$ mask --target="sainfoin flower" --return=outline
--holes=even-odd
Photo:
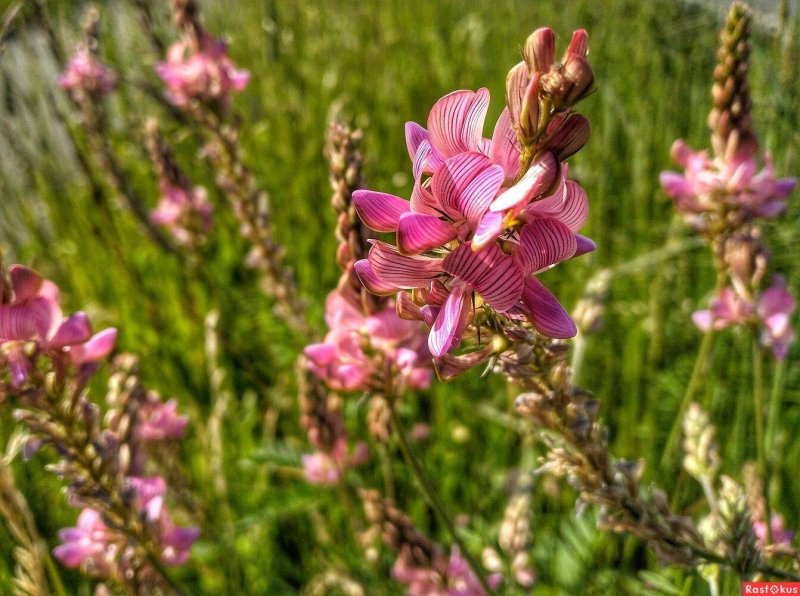
[[[207,192],[204,187],[184,188],[162,181],[161,188],[161,197],[157,207],[151,214],[151,220],[156,224],[164,226],[169,229],[175,239],[182,244],[190,244],[194,238],[201,238],[211,230],[213,207],[207,197]]]
[[[207,102],[218,101],[225,103],[229,98],[231,93],[241,91],[246,87],[250,76],[247,71],[237,69],[227,54],[227,47],[223,41],[216,39],[206,32],[202,32],[196,44],[188,40],[176,42],[169,48],[166,61],[156,65],[156,71],[165,83],[170,101],[179,106],[184,106],[193,101]]]
[[[74,365],[89,368],[93,363],[106,357],[112,351],[116,337],[116,329],[107,329],[93,336],[89,319],[85,313],[77,312],[65,318],[59,304],[59,290],[53,282],[44,279],[32,269],[19,265],[13,265],[9,268],[12,296],[9,303],[0,305],[0,360],[8,363],[13,383],[18,386],[24,382],[32,365],[31,355],[37,351],[45,352],[54,358],[65,359]],[[35,346],[32,352],[30,342]]]
[[[786,529],[783,517],[779,514],[773,514],[771,518],[771,524],[772,544],[779,545],[791,545],[794,537],[794,532],[790,530]],[[760,544],[764,546],[768,544],[767,539],[767,531],[765,521],[757,521],[753,523],[753,530]]]
[[[697,311],[693,315],[694,322],[703,331],[723,329],[730,326],[750,324],[759,325],[761,329],[761,344],[771,348],[776,359],[781,360],[787,355],[789,347],[794,339],[794,333],[790,325],[791,316],[796,306],[796,299],[789,291],[783,278],[776,275],[770,287],[757,295],[754,302],[739,295],[733,288],[724,288],[718,297],[713,299],[709,309]]]
[[[171,399],[166,402],[150,400],[140,407],[138,421],[138,434],[140,439],[147,442],[160,441],[183,438],[188,422],[188,416],[177,414],[177,400]]]
[[[310,369],[333,389],[346,391],[363,390],[382,387],[384,375],[390,374],[407,388],[418,389],[427,387],[431,380],[430,355],[425,346],[425,339],[419,322],[399,319],[391,300],[380,312],[365,316],[337,290],[329,294],[326,303],[326,321],[330,329],[323,342],[307,346],[304,351],[308,358]]]
[[[683,140],[677,140],[672,147],[672,159],[685,170],[683,174],[670,171],[662,172],[660,179],[665,193],[674,200],[677,208],[695,229],[707,232],[717,219],[726,226],[738,226],[756,219],[771,219],[783,213],[786,207],[785,200],[798,183],[794,178],[777,179],[774,165],[769,154],[764,155],[764,167],[759,171],[755,156],[746,152],[740,152],[726,159],[718,157],[711,159],[705,151],[693,151]]]
[[[346,469],[359,465],[368,459],[368,449],[366,444],[362,442],[356,443],[352,453],[348,453],[348,443],[346,437],[342,436],[337,438],[330,453],[319,450],[311,454],[305,454],[301,457],[305,480],[313,484],[326,485],[337,484]]]
[[[116,88],[116,78],[111,70],[100,62],[99,58],[84,45],[81,45],[71,57],[63,72],[59,77],[59,83],[61,87],[75,94],[82,94],[89,97],[99,98],[106,95]]]
[[[406,125],[407,144],[412,161],[414,188],[409,202],[390,194],[365,190],[354,193],[354,204],[365,225],[380,232],[396,232],[397,246],[376,240],[367,258],[356,263],[355,268],[365,286],[373,293],[387,295],[410,288],[419,308],[404,315],[423,319],[431,328],[428,345],[433,356],[440,357],[458,345],[471,318],[501,315],[508,319],[526,319],[543,334],[561,339],[576,334],[575,324],[553,295],[532,275],[595,247],[591,241],[577,234],[589,215],[586,194],[577,183],[567,179],[568,170],[560,161],[578,150],[588,137],[588,129],[567,124],[572,118],[556,116],[537,159],[532,159],[525,172],[519,172],[521,149],[507,107],[498,121],[491,139],[481,137],[489,98],[486,89],[476,91],[456,91],[439,100],[432,108],[426,129],[413,123]]]
[[[461,557],[457,547],[453,547],[449,559],[440,554],[435,559],[430,567],[425,568],[413,565],[409,556],[403,552],[398,556],[392,569],[392,574],[395,580],[408,586],[407,595],[412,596],[483,596],[485,592],[477,578],[469,567],[468,563]],[[502,579],[501,575],[495,574],[488,578],[489,584],[492,589],[498,587]]]

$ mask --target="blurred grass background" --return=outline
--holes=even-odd
[[[638,256],[689,237],[658,185],[658,172],[671,167],[668,148],[676,137],[704,148],[719,16],[698,6],[658,0],[438,2],[296,2],[231,0],[202,3],[207,28],[228,40],[233,61],[252,72],[251,84],[234,102],[243,115],[245,158],[270,196],[277,237],[283,243],[313,321],[322,333],[322,303],[338,276],[323,145],[329,117],[339,112],[363,127],[368,187],[407,196],[412,185],[402,126],[409,119],[424,124],[433,102],[452,89],[488,87],[493,97],[488,120],[491,124],[503,108],[505,72],[519,60],[521,46],[531,30],[547,24],[558,32],[561,51],[574,28],[587,28],[598,91],[578,106],[591,120],[594,134],[586,148],[570,160],[572,174],[587,190],[592,207],[585,233],[597,241],[597,252],[561,266],[542,277],[570,309],[599,269],[623,266]],[[224,467],[229,490],[224,503],[207,502],[204,535],[193,551],[193,563],[176,573],[192,593],[293,594],[314,575],[332,566],[346,568],[375,594],[400,593],[387,579],[389,559],[376,566],[365,565],[353,541],[326,549],[321,513],[335,533],[347,515],[333,494],[280,474],[281,465],[297,466],[305,445],[299,426],[292,366],[304,342],[272,315],[271,301],[258,291],[257,276],[241,264],[246,250],[225,204],[217,199],[214,232],[198,263],[211,283],[199,282],[196,270],[154,246],[105,184],[93,189],[80,167],[61,113],[72,111],[55,84],[58,70],[40,33],[23,12],[10,29],[0,61],[0,235],[6,263],[29,264],[60,285],[66,310],[87,309],[97,328],[113,325],[120,329],[119,348],[140,354],[142,375],[150,386],[177,398],[194,420],[183,450],[193,488],[202,494],[209,481],[206,421],[215,402],[204,344],[204,316],[218,309],[225,391],[233,397],[224,416]],[[602,330],[587,340],[580,382],[602,400],[615,454],[648,461],[645,475],[673,492],[676,507],[694,514],[700,489],[675,470],[659,471],[658,464],[694,361],[700,334],[690,323],[690,312],[706,303],[714,283],[708,251],[694,247],[656,265],[613,277]],[[515,467],[533,468],[539,451],[507,418],[515,393],[476,372],[407,400],[403,412],[407,425],[421,421],[432,425],[432,437],[418,448],[454,513],[470,513],[468,542],[476,550],[499,524]],[[639,542],[596,532],[592,512],[574,517],[574,492],[551,481],[537,479],[533,514],[534,560],[539,579],[537,593],[704,593],[705,585],[696,573],[660,569]],[[135,188],[154,208],[158,197],[155,176],[141,143],[145,116],[160,115],[184,167],[195,182],[213,187],[213,176],[198,155],[197,140],[142,89],[145,84],[159,85],[152,67],[159,59],[141,30],[130,2],[101,3],[101,54],[118,72],[123,83],[109,101],[111,140]],[[756,129],[782,175],[797,175],[800,139],[798,23],[788,21],[782,31],[760,30],[753,40],[751,79]],[[725,472],[739,477],[741,461],[754,457],[748,336],[727,332],[715,347],[714,365],[701,392],[718,430]],[[792,440],[800,428],[800,368],[794,347],[778,380],[783,384],[780,466],[773,495],[790,528],[800,528],[800,444]],[[47,454],[16,470],[44,536],[73,523],[77,513],[66,506],[55,479],[42,470]],[[786,217],[766,229],[775,267],[798,292],[798,204],[793,198]],[[446,542],[445,536],[414,491],[397,458],[398,500],[419,525]],[[78,41],[85,2],[48,2],[59,35],[69,49]],[[13,572],[10,535],[0,528],[0,584],[8,586]],[[158,35],[168,44],[174,37],[166,2],[154,2]],[[346,410],[355,434],[364,434],[364,409],[352,399]],[[65,579],[78,593],[89,594],[88,583],[66,570]],[[377,486],[378,472],[366,470],[360,481]],[[10,416],[3,416],[3,435],[13,432]]]

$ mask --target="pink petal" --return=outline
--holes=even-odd
[[[426,139],[420,143],[412,159],[412,170],[415,181],[418,181],[424,172],[431,173],[437,169],[442,162],[441,158],[432,147],[430,141]]]
[[[522,108],[523,99],[530,80],[529,70],[526,62],[520,62],[508,73],[506,81],[506,100],[510,119],[514,125],[519,125],[519,119]]]
[[[787,178],[783,179],[776,180],[773,196],[776,198],[782,198],[787,196],[793,191],[797,184],[797,179],[793,178]]]
[[[70,350],[71,358],[74,364],[81,364],[89,362],[96,362],[108,356],[114,348],[117,336],[117,330],[114,328],[108,328],[96,334],[83,344],[73,346]]]
[[[659,176],[660,182],[665,194],[670,197],[675,198],[686,195],[690,195],[694,194],[693,189],[693,185],[682,175],[676,172],[670,171],[664,171]]]
[[[704,331],[708,331],[713,326],[714,318],[710,310],[701,310],[695,311],[692,315],[692,319],[695,324],[700,330]]]
[[[87,545],[75,542],[71,542],[54,547],[52,552],[55,558],[59,560],[63,565],[69,568],[76,568],[80,566],[84,559],[89,554]]]
[[[86,342],[91,336],[91,326],[88,318],[86,314],[82,312],[77,312],[70,316],[61,324],[53,337],[49,340],[48,345],[57,348]]]
[[[397,243],[400,254],[411,255],[419,254],[427,250],[439,247],[456,238],[456,228],[450,223],[432,215],[409,213],[405,213],[400,218],[397,233]]]
[[[478,226],[472,239],[472,246],[473,250],[478,250],[482,248],[499,237],[503,230],[503,224],[504,216],[502,212],[487,212],[484,216]]]
[[[579,29],[574,32],[567,50],[565,56],[572,54],[585,58],[588,53],[588,34],[585,29]]]
[[[506,178],[512,180],[516,178],[520,163],[521,148],[517,135],[514,129],[508,107],[506,107],[501,114],[497,121],[492,137],[489,151],[489,155],[493,163],[500,165],[504,170]]]
[[[553,154],[548,151],[528,170],[519,182],[501,194],[490,206],[490,211],[502,211],[514,208],[521,208],[552,186],[558,172],[558,164]]]
[[[370,293],[381,296],[386,296],[393,295],[401,289],[395,285],[387,284],[378,277],[372,269],[367,259],[363,259],[356,262],[353,267],[359,279],[364,286]]]
[[[369,265],[377,277],[385,284],[391,284],[404,289],[426,287],[442,273],[442,260],[435,258],[405,256],[400,254],[394,246],[376,240],[368,256]]]
[[[9,269],[9,275],[14,296],[13,304],[19,304],[33,298],[39,293],[43,280],[39,274],[30,268],[20,265],[12,265]]]
[[[596,248],[596,243],[588,237],[583,236],[579,234],[575,235],[577,246],[576,251],[572,258],[594,251]]]
[[[303,351],[306,357],[315,365],[319,367],[325,367],[334,361],[338,353],[335,345],[330,343],[315,343],[306,346]]]
[[[411,212],[432,215],[437,217],[442,215],[443,210],[440,204],[433,195],[428,188],[416,180],[410,200],[410,206]]]
[[[528,277],[525,281],[525,285],[522,295],[522,301],[530,312],[531,322],[540,333],[549,337],[560,339],[573,337],[578,332],[575,324],[569,315],[549,290],[534,277]]]
[[[415,122],[407,122],[405,125],[405,134],[407,149],[412,162],[414,160],[418,149],[422,141],[429,141],[429,136],[427,130]]]
[[[492,167],[491,162],[488,157],[476,152],[465,152],[446,160],[433,176],[431,180],[431,188],[433,195],[440,203],[446,213],[455,219],[460,219],[465,215],[460,208],[461,196],[465,193],[472,182],[477,179],[483,180],[480,176],[483,172]],[[479,188],[470,191],[471,198]]]
[[[503,312],[509,309],[519,300],[523,284],[522,272],[509,255],[504,254],[496,244],[491,244],[477,252],[472,250],[470,243],[460,245],[444,259],[441,265],[446,272],[468,283],[482,295],[483,299],[499,312]]]
[[[427,128],[430,136],[432,146],[445,159],[465,151],[473,151],[477,149],[482,138],[482,129],[489,102],[489,93],[487,89],[483,88],[476,92],[465,90],[452,92],[436,102],[429,115]]]
[[[588,200],[586,192],[578,183],[568,180],[566,183],[566,189],[564,205],[562,210],[553,216],[566,225],[572,232],[576,232],[582,228],[588,218],[589,208]]]
[[[493,165],[478,174],[456,198],[456,207],[466,220],[472,230],[478,226],[491,203],[505,180],[505,173],[502,167],[498,165]]]
[[[397,230],[398,221],[401,215],[408,212],[410,208],[409,202],[391,194],[367,190],[358,190],[353,193],[353,204],[359,216],[366,226],[378,232],[391,232]]]
[[[519,248],[515,255],[515,259],[525,276],[540,271],[569,258],[575,254],[577,247],[577,241],[574,235],[567,226],[557,220],[548,218],[535,220],[525,225],[520,232],[520,243]]]
[[[563,161],[581,149],[587,142],[591,134],[591,127],[588,119],[580,114],[572,114],[568,118],[562,125],[557,132],[550,137],[547,142],[547,148],[555,153],[558,161]]]
[[[433,323],[428,340],[428,346],[431,353],[434,357],[440,356],[459,343],[470,311],[470,300],[471,288],[465,284],[461,284],[453,288],[450,295]]]
[[[545,27],[536,30],[527,38],[523,52],[527,63],[531,65],[532,70],[540,72],[545,72],[549,71],[555,59],[555,35],[552,29]]]

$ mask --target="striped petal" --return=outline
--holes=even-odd
[[[586,193],[578,183],[568,180],[562,189],[563,199],[558,209],[545,211],[543,203],[550,202],[550,198],[531,204],[525,213],[529,216],[544,215],[554,218],[566,225],[572,232],[576,232],[582,228],[588,218],[589,206]]]
[[[509,255],[504,254],[496,244],[491,244],[478,251],[473,251],[469,242],[461,245],[443,259],[442,267],[446,272],[469,284],[482,295],[483,299],[499,312],[504,312],[513,306],[519,299],[523,284],[523,277],[522,272]]]
[[[395,247],[380,241],[375,241],[369,253],[368,259],[371,269],[383,284],[406,289],[430,286],[431,281],[442,274],[442,259],[401,255]]]
[[[12,265],[9,269],[9,275],[14,296],[13,304],[19,304],[36,296],[41,288],[43,281],[42,277],[35,271],[27,267],[20,265]]]
[[[531,322],[540,333],[549,337],[561,339],[573,337],[578,332],[573,320],[549,290],[535,278],[530,277],[525,280],[525,285],[522,294],[522,301],[530,312]]]
[[[580,114],[571,114],[563,123],[560,127],[547,141],[547,148],[555,153],[558,161],[563,161],[581,149],[587,142],[591,134],[591,127],[588,119]]]
[[[432,108],[428,119],[427,126],[432,146],[441,157],[445,159],[466,151],[473,151],[477,149],[482,138],[483,125],[489,102],[489,93],[487,89],[483,88],[476,92],[465,90],[452,92],[439,100]]]
[[[410,210],[414,213],[420,213],[437,216],[442,215],[443,211],[440,204],[428,188],[418,180],[415,183],[410,200]]]
[[[420,145],[423,141],[429,141],[429,135],[426,129],[415,122],[410,121],[405,124],[405,134],[407,149],[412,162],[414,160]]]
[[[431,173],[437,169],[441,164],[442,160],[431,146],[430,141],[426,139],[420,143],[412,159],[412,171],[415,180],[419,180],[423,173]]]
[[[457,232],[455,227],[450,223],[432,215],[409,213],[405,213],[400,218],[397,234],[397,244],[400,253],[406,255],[415,255],[443,245],[456,238]]]
[[[575,254],[577,247],[577,241],[575,236],[566,225],[555,219],[549,218],[545,219],[538,219],[528,223],[520,230],[520,245],[514,257],[525,276],[547,268],[556,263],[566,260]]]
[[[489,175],[485,179],[481,174],[493,167],[489,158],[477,152],[465,152],[446,160],[433,176],[431,180],[431,191],[446,213],[455,219],[462,219],[465,215],[461,208],[463,203],[468,205],[468,201],[480,200],[482,192],[491,192],[491,184],[496,174]],[[471,212],[480,208],[478,204]],[[475,181],[476,187],[469,187]],[[492,200],[492,194],[486,204]],[[465,194],[467,195],[464,199],[460,198]]]
[[[516,178],[519,169],[521,150],[518,138],[514,129],[508,107],[506,107],[503,111],[498,119],[494,129],[489,150],[489,155],[493,163],[500,165],[504,170],[506,178],[512,180]]]
[[[446,302],[439,312],[432,326],[428,339],[428,346],[431,353],[434,357],[439,357],[460,343],[462,334],[470,311],[470,300],[471,288],[466,284],[460,284],[453,288]]]
[[[532,200],[546,191],[551,187],[558,173],[558,163],[553,154],[548,152],[541,157],[525,174],[519,182],[501,194],[490,206],[490,211],[501,211],[522,208]]]
[[[378,232],[389,232],[396,231],[400,217],[403,213],[407,213],[410,209],[410,202],[391,194],[367,190],[358,190],[353,193],[353,203],[357,213],[366,226]]]
[[[523,99],[530,80],[529,70],[526,62],[520,62],[509,71],[506,80],[506,101],[509,112],[510,119],[515,126],[519,126],[519,119],[522,107]]]
[[[503,223],[504,215],[500,212],[487,212],[484,216],[478,226],[472,239],[472,246],[473,250],[477,250],[481,249],[499,237],[503,230]]]
[[[367,259],[363,259],[354,263],[353,267],[359,279],[364,286],[370,293],[381,296],[388,296],[393,295],[401,289],[394,285],[383,282],[373,271]]]
[[[48,346],[58,348],[70,345],[79,344],[87,341],[91,336],[91,326],[87,315],[83,312],[77,312],[66,319],[59,327],[55,334],[48,342]]]

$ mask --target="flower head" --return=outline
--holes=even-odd
[[[116,78],[113,72],[100,61],[97,56],[83,44],[76,49],[59,78],[60,86],[71,93],[76,99],[82,97],[98,99],[112,92],[116,86]]]
[[[162,225],[168,228],[177,241],[183,244],[190,244],[193,239],[201,237],[211,230],[213,205],[208,201],[206,189],[200,186],[193,188],[185,188],[173,185],[166,181],[161,181],[161,197],[157,207],[151,214],[151,219],[155,224]]]

